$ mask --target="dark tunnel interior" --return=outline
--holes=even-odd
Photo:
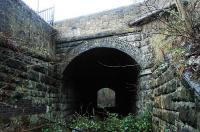
[[[66,92],[68,100],[71,102],[72,111],[75,112],[83,113],[87,112],[98,111],[97,104],[97,93],[99,89],[105,88],[109,88],[115,91],[115,99],[116,105],[111,108],[104,108],[108,111],[117,113],[121,115],[125,115],[129,113],[134,113],[136,112],[137,88],[139,69],[140,69],[138,65],[135,60],[125,53],[116,49],[110,48],[94,48],[83,53],[73,59],[70,63],[66,68],[64,72],[64,84],[63,91]]]

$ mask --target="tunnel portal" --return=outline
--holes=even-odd
[[[95,110],[98,111],[97,100],[97,94],[100,89],[104,88],[108,88],[112,89],[115,93],[115,106],[106,108],[105,109],[111,112],[114,112],[123,115],[130,113],[135,113],[136,111],[137,90],[137,86],[139,70],[140,69],[136,61],[131,57],[127,54],[119,50],[112,48],[94,48],[82,53],[73,59],[66,68],[64,72],[64,84],[63,91],[66,92],[68,100],[70,100],[71,104],[72,112],[77,112],[81,113],[90,112]]]

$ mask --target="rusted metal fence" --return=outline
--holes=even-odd
[[[54,19],[55,7],[51,7],[51,8],[46,9],[38,12],[38,13],[40,16],[42,18],[48,23],[51,25],[53,25],[54,21]]]

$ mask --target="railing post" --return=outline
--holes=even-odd
[[[54,17],[55,7],[51,7],[51,8],[46,9],[38,12],[38,15],[42,18],[48,23],[51,25],[53,25],[54,21]]]

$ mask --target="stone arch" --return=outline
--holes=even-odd
[[[67,54],[63,60],[63,62],[60,67],[61,71],[62,72],[63,72],[70,62],[75,58],[85,52],[95,48],[112,48],[120,51],[125,53],[131,57],[140,65],[141,69],[145,69],[146,68],[150,66],[148,65],[152,65],[152,60],[150,59],[148,59],[152,57],[152,54],[148,54],[148,56],[145,55],[148,53],[144,53],[143,50],[142,50],[138,48],[134,45],[129,44],[131,43],[125,43],[124,41],[116,40],[118,41],[103,40],[103,42],[99,41],[92,42],[88,41],[85,41],[81,44],[77,46],[76,46],[69,52]]]
[[[63,73],[63,80],[64,82],[63,91],[67,93],[68,100],[72,100],[71,104],[70,104],[72,111],[77,111],[81,106],[81,111],[91,111],[91,108],[97,108],[97,94],[96,94],[98,90],[104,87],[108,87],[115,90],[116,94],[116,107],[110,110],[111,111],[116,112],[120,114],[127,114],[131,112],[135,113],[136,111],[137,88],[138,78],[140,70],[140,66],[131,56],[124,52],[115,48],[111,48],[107,46],[102,46],[96,47],[92,46],[88,48],[82,49],[78,48],[79,54],[75,53],[70,60],[69,63]],[[76,51],[72,51],[72,53]]]

